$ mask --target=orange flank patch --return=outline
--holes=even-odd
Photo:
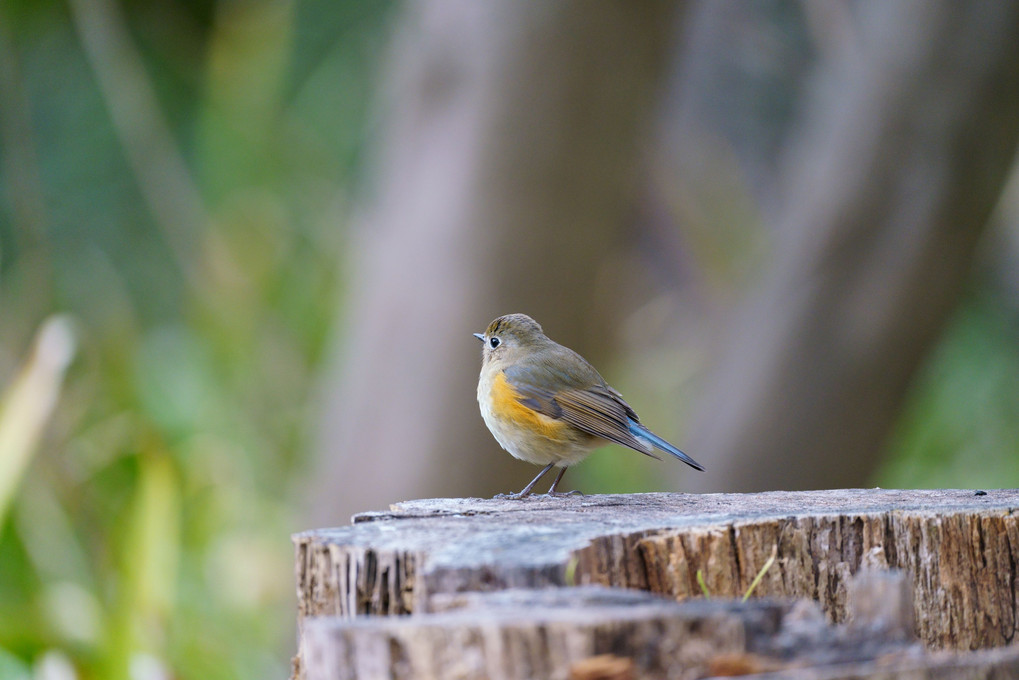
[[[529,408],[519,401],[520,395],[508,381],[504,373],[499,372],[492,383],[491,396],[492,411],[496,418],[512,427],[521,429],[531,434],[538,435],[555,440],[569,440],[572,428],[568,422],[551,418]]]

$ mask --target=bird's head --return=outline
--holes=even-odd
[[[533,351],[537,350],[550,341],[544,334],[540,325],[529,316],[517,313],[501,316],[491,322],[484,333],[473,333],[483,344],[483,362],[487,363],[493,360],[512,361]]]

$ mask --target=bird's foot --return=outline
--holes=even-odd
[[[524,491],[516,493],[504,493],[496,494],[492,499],[509,500],[521,500],[531,495],[530,491],[522,492]]]
[[[581,496],[585,496],[582,492],[578,490],[573,490],[565,492],[550,490],[545,496],[554,497]]]

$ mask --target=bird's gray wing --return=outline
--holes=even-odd
[[[638,422],[636,414],[615,390],[608,386],[594,370],[590,369],[598,379],[596,384],[583,387],[577,385],[576,369],[565,376],[554,362],[517,364],[504,370],[507,380],[519,395],[519,401],[529,408],[551,418],[563,420],[583,431],[630,448],[653,457],[650,446],[631,432],[631,422]],[[565,389],[556,387],[566,385]]]

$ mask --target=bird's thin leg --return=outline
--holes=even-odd
[[[554,465],[554,463],[549,463],[546,467],[542,469],[534,479],[522,490],[518,493],[512,494],[499,494],[494,498],[517,500],[522,499],[530,495],[535,485]]]
[[[584,495],[580,491],[574,490],[567,492],[559,492],[556,490],[559,483],[568,468],[564,466],[557,475],[550,488],[547,495],[552,496]]]

